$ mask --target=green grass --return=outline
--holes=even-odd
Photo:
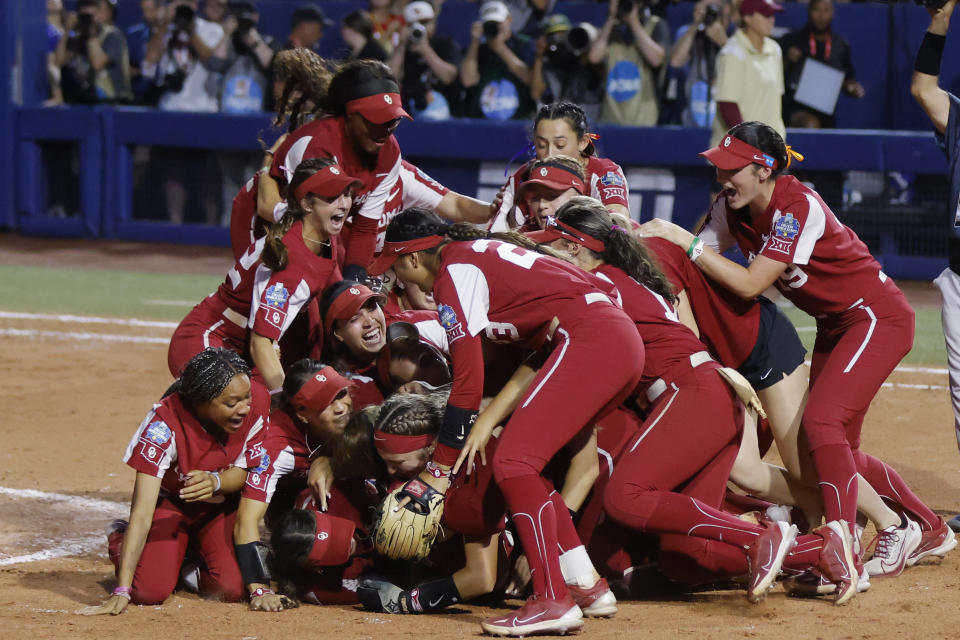
[[[939,309],[932,309],[925,308],[916,310],[916,330],[913,348],[902,362],[914,364],[941,365],[946,366],[946,354]],[[791,306],[783,309],[787,315],[798,329],[800,337],[808,351],[808,359],[812,350],[815,334],[813,330],[805,331],[801,328],[815,328],[815,320],[795,307]]]
[[[103,315],[177,321],[183,318],[193,306],[214,290],[224,280],[221,276],[150,273],[91,269],[74,269],[10,266],[0,265],[0,308],[11,311],[40,312],[85,315]],[[176,305],[150,304],[149,300],[181,301]]]
[[[101,315],[175,321],[182,319],[194,304],[217,288],[223,276],[171,274],[83,269],[7,266],[0,265],[0,308],[15,311]],[[903,361],[916,364],[945,365],[946,359],[939,309],[924,309],[916,311],[916,335],[914,347]],[[792,306],[783,309],[798,329],[816,326],[813,319]],[[800,336],[808,350],[812,349],[814,331],[800,331]],[[150,300],[183,301],[172,305],[150,304]]]

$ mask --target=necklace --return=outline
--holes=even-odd
[[[304,236],[303,239],[308,242],[309,242],[323,246],[330,246],[330,242],[328,241],[325,242],[320,240],[317,240]]]

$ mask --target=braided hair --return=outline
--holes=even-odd
[[[185,367],[179,379],[178,393],[188,406],[195,408],[219,396],[237,375],[249,375],[251,366],[236,352],[226,348],[217,348],[208,348],[194,356]]]
[[[401,435],[423,435],[439,432],[449,394],[445,392],[434,392],[425,395],[411,394],[396,394],[388,398],[380,408],[376,422],[376,428],[386,433]]]
[[[287,121],[287,129],[290,133],[313,117],[322,114],[322,104],[332,78],[337,68],[309,49],[298,48],[279,52],[275,57],[273,64],[275,75],[283,84],[281,95],[276,104],[276,115],[273,125],[279,128]]]
[[[441,235],[452,241],[468,241],[484,239],[496,240],[513,244],[522,248],[563,259],[562,255],[550,248],[539,244],[515,231],[492,233],[471,223],[460,223],[450,224],[434,212],[418,207],[410,207],[395,217],[387,227],[385,239],[389,242],[401,242],[433,235]],[[437,246],[423,251],[428,254],[434,254],[448,243],[444,242]]]
[[[298,187],[306,180],[319,171],[335,164],[332,159],[318,157],[304,160],[300,163],[295,171],[287,190],[287,200],[288,208],[281,219],[270,226],[266,234],[264,247],[261,256],[262,263],[275,272],[283,271],[289,264],[288,253],[282,239],[296,221],[301,220],[305,214],[298,199],[294,195]],[[307,197],[314,197],[310,193]]]
[[[783,139],[777,131],[765,123],[757,121],[746,121],[734,126],[728,131],[729,135],[749,144],[774,158],[777,162],[778,168],[771,171],[771,177],[783,174],[789,165],[789,160],[786,145]],[[755,165],[755,169],[759,170],[760,165]]]
[[[588,124],[586,114],[580,106],[572,102],[560,101],[543,105],[538,112],[534,121],[534,132],[539,123],[543,120],[564,120],[575,133],[578,141],[587,134]],[[595,147],[591,141],[580,155],[587,157],[595,155]]]
[[[643,244],[632,236],[629,229],[615,225],[602,203],[592,198],[584,196],[576,196],[560,207],[557,212],[557,219],[567,225],[603,242],[605,247],[603,255],[584,247],[594,257],[622,270],[632,278],[652,291],[672,302],[676,299],[669,282]]]

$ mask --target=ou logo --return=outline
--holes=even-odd
[[[261,481],[261,478],[259,474],[254,474],[250,477],[254,485],[259,485]]]
[[[326,540],[329,536],[327,532],[321,532],[317,534],[317,539],[321,541]]]
[[[340,173],[340,171],[335,167],[330,167],[330,173],[334,175],[339,175]]]
[[[273,314],[273,318],[274,322],[279,322],[280,318],[280,314],[278,312],[274,312]]]
[[[547,176],[548,172],[549,171],[545,168],[541,168],[539,174],[544,177]]]
[[[319,374],[315,376],[316,381],[320,382],[321,383],[325,382],[327,380],[325,376],[323,374]]]
[[[386,94],[383,97],[385,102],[388,104],[392,104],[393,102],[392,97]]]

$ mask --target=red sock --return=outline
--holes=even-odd
[[[556,600],[565,599],[568,594],[559,563],[559,547],[557,537],[557,519],[553,502],[539,475],[530,475],[503,479],[499,483],[530,566],[534,595]]]
[[[856,477],[857,471],[849,445],[827,445],[818,448],[811,453],[823,498],[826,521],[845,520],[852,530],[855,525],[857,514],[857,487]]]
[[[797,537],[796,545],[786,556],[783,563],[783,569],[792,573],[801,573],[808,570],[818,561],[823,545],[823,538],[817,535],[812,534],[802,535]]]
[[[555,490],[550,491],[550,497],[553,502],[556,519],[557,538],[561,554],[583,545],[577,532],[568,508],[561,495]]]
[[[923,530],[931,530],[939,526],[940,518],[915,495],[895,470],[884,462],[870,455],[858,450],[853,455],[857,470],[881,497],[907,512],[914,520],[918,522]]]

